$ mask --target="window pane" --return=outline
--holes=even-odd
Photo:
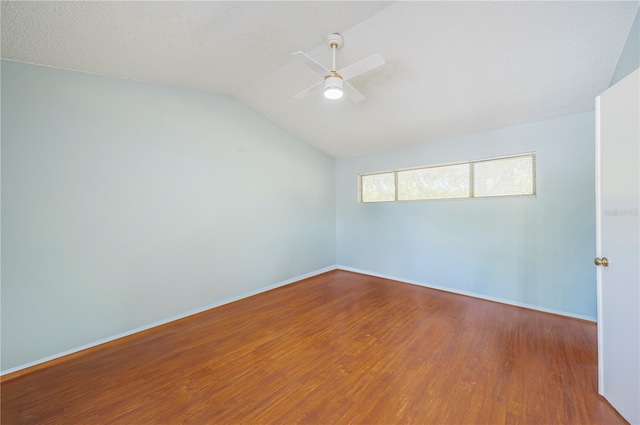
[[[535,193],[534,169],[534,159],[533,155],[479,162],[474,164],[474,197],[494,196],[517,195],[531,195]]]
[[[398,172],[398,200],[404,200],[436,199],[449,198],[456,198],[469,197],[469,164],[454,165],[437,167],[404,171]]]
[[[361,185],[362,189],[361,198],[361,202],[372,202],[395,201],[395,177],[393,172],[381,174],[366,175],[361,176]]]

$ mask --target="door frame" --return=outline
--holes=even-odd
[[[595,97],[595,193],[596,245],[596,250],[595,257],[601,257],[601,221],[602,217],[601,198],[601,171],[600,167],[601,153],[600,103],[600,96]],[[602,298],[602,267],[596,267],[597,297],[597,338],[598,344],[597,348],[598,360],[598,393],[602,396],[604,392],[603,375],[604,362],[603,353]]]

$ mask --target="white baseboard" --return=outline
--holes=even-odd
[[[137,328],[109,337],[78,347],[34,361],[9,369],[0,372],[0,376],[2,376],[59,358],[100,345],[143,331],[174,321],[196,314],[209,310],[216,307],[256,295],[283,286],[336,269],[337,265],[333,265],[289,279],[246,293],[207,305],[203,307]]]
[[[377,273],[347,266],[337,265],[337,269],[373,276],[429,288],[467,296],[501,303],[529,309],[574,318],[580,319],[588,321],[597,322],[596,317],[576,314],[546,308],[535,305],[484,295],[476,293],[449,288],[435,285],[431,285],[426,283]]]

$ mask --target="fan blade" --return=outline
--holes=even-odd
[[[291,53],[295,58],[305,63],[309,67],[318,73],[323,77],[329,75],[331,71],[301,51]]]
[[[318,89],[321,89],[323,85],[324,81],[321,81],[317,83],[300,92],[295,95],[294,94],[294,98],[299,99],[305,97],[310,94],[316,91],[321,91]]]
[[[345,81],[343,84],[343,89],[345,94],[349,99],[355,103],[358,103],[365,99],[365,96],[363,95],[349,83]]]
[[[346,81],[352,78],[369,71],[381,65],[385,64],[385,61],[380,53],[378,53],[360,61],[353,64],[347,66],[338,72],[342,77],[344,81]]]

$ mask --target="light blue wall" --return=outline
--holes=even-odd
[[[336,161],[336,188],[338,264],[383,275],[516,302],[595,319],[596,313],[596,276],[592,262],[595,254],[594,181],[594,114],[590,112],[552,120],[418,145],[394,151]],[[362,173],[499,156],[533,151],[537,153],[537,197],[423,201],[362,204],[357,201],[357,175]]]
[[[30,65],[2,61],[2,160],[2,370],[6,370],[30,362],[335,264],[334,159],[316,150],[233,98]]]
[[[640,9],[636,15],[636,16],[624,47],[619,59],[610,85],[613,85],[640,67]]]

